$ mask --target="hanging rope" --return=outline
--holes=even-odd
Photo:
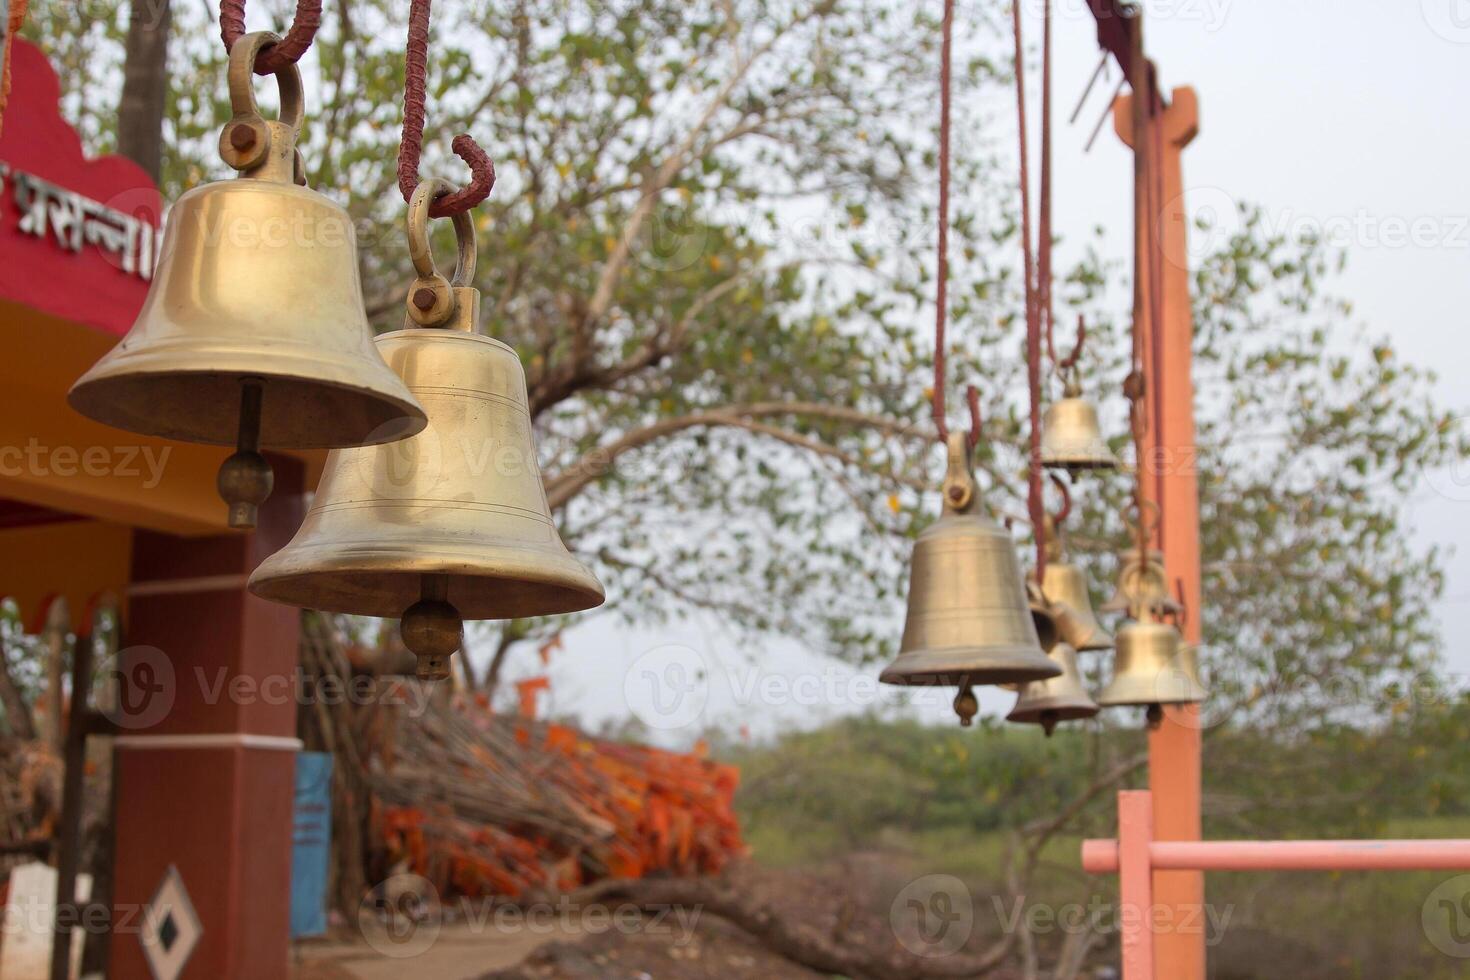
[[[398,184],[405,201],[409,201],[420,181],[418,171],[422,148],[425,113],[425,96],[430,10],[430,0],[411,0],[405,68],[404,119],[397,166]],[[452,151],[469,166],[472,178],[468,186],[438,197],[428,210],[431,217],[445,217],[470,210],[488,197],[495,183],[495,167],[485,152],[468,134],[458,134],[451,143]]]
[[[947,305],[951,119],[954,0],[945,0],[942,29],[941,58],[941,114],[939,132],[939,185],[934,382],[932,388],[932,414],[939,441],[947,441],[949,432],[946,417],[945,383],[946,377],[946,337]],[[966,390],[971,423],[966,444],[972,452],[978,444],[981,428],[981,421],[978,391],[971,385]]]
[[[281,41],[264,49],[256,61],[254,69],[256,75],[273,74],[300,60],[312,43],[320,24],[322,0],[299,0],[291,27]],[[219,18],[223,43],[228,52],[245,33],[245,0],[221,0]]]
[[[1135,245],[1133,272],[1133,315],[1131,371],[1124,383],[1124,393],[1130,403],[1130,424],[1135,445],[1135,508],[1143,515],[1146,499],[1144,483],[1148,463],[1145,436],[1148,429],[1149,366],[1153,360],[1151,309],[1144,282],[1150,278],[1151,254],[1151,224],[1149,216],[1150,178],[1148,139],[1148,93],[1136,83],[1130,108],[1134,147]],[[1128,16],[1129,61],[1124,74],[1136,80],[1147,78],[1147,66],[1143,55],[1141,19],[1135,9]],[[1136,532],[1139,561],[1147,560],[1149,533],[1145,522],[1141,517]]]
[[[1011,7],[1014,36],[1018,122],[1021,220],[1021,242],[1025,285],[1027,378],[1030,401],[1030,434],[1028,508],[1037,550],[1036,579],[1041,581],[1047,563],[1045,535],[1042,531],[1045,519],[1040,461],[1041,417],[1040,407],[1041,387],[1041,322],[1031,241],[1028,152],[1024,76],[1024,45],[1019,0],[1013,0]]]
[[[1043,334],[1050,361],[1055,366],[1058,361],[1054,338],[1054,317],[1052,293],[1052,225],[1051,215],[1052,191],[1051,112],[1051,46],[1052,28],[1050,0],[1044,0],[1042,9],[1043,25],[1042,75],[1040,137],[1040,193],[1037,250],[1037,280],[1039,305]]]

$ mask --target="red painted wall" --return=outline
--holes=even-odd
[[[145,297],[162,213],[161,196],[146,173],[130,160],[115,156],[86,159],[78,135],[59,114],[59,80],[42,52],[17,37],[12,50],[12,89],[0,135],[0,295],[35,309],[118,336],[125,335]],[[22,205],[40,196],[31,177],[80,197],[56,199],[47,191],[45,226],[31,222],[44,236],[23,229],[28,214],[39,213]],[[134,271],[125,271],[122,248],[107,248],[109,237],[128,236],[127,218],[133,218]]]

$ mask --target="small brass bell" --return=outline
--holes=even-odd
[[[266,121],[259,113],[250,84],[257,53],[280,38],[263,32],[242,37],[230,51],[229,88],[234,115],[221,134],[220,154],[238,173],[238,179],[205,184],[184,194],[170,209],[159,263],[144,305],[128,335],[74,384],[67,398],[73,409],[107,425],[165,438],[238,447],[220,471],[219,484],[232,528],[254,527],[257,508],[270,494],[273,473],[258,450],[329,448],[391,442],[419,432],[425,425],[423,409],[375,351],[362,300],[353,225],[345,209],[304,186],[303,166],[295,146],[303,114],[301,75],[294,64],[276,75],[281,88],[281,120]]]
[[[1068,382],[1062,399],[1049,406],[1044,416],[1040,453],[1042,466],[1075,471],[1094,469],[1118,469],[1120,464],[1102,436],[1097,412],[1094,406],[1082,397],[1080,388],[1074,379]]]
[[[1194,648],[1185,645],[1177,628],[1170,624],[1156,621],[1151,606],[1146,603],[1140,610],[1139,619],[1124,626],[1117,635],[1113,678],[1097,698],[1099,704],[1106,707],[1135,705],[1148,706],[1201,702],[1207,693],[1199,678],[1198,657]]]
[[[1042,591],[1049,605],[1060,639],[1078,651],[1095,651],[1113,648],[1113,638],[1102,626],[1093,612],[1086,576],[1078,566],[1065,560],[1060,534],[1054,522],[1048,517],[1046,524],[1048,561],[1042,577]]]
[[[470,287],[475,261],[474,232],[468,213],[453,216],[460,252],[453,285],[435,270],[428,243],[428,208],[435,195],[451,189],[445,181],[425,180],[414,194],[409,209],[409,246],[419,277],[410,290],[406,328],[377,338],[378,349],[428,411],[428,428],[421,434],[391,445],[335,450],[329,456],[313,503],[292,542],[260,565],[250,579],[249,590],[265,599],[329,611],[399,618],[403,642],[418,658],[418,677],[431,680],[449,676],[449,658],[462,644],[462,619],[506,619],[569,613],[600,605],[605,595],[596,577],[564,547],[552,519],[535,452],[524,371],[513,348],[477,333],[479,291]]]
[[[962,693],[973,685],[1019,683],[1059,676],[1062,669],[1044,655],[1012,540],[1002,527],[980,514],[964,433],[953,433],[948,440],[948,470],[944,483],[944,510],[940,519],[920,533],[913,552],[906,621],[898,658],[879,675],[882,682],[897,685],[939,685],[960,687]]]
[[[1060,666],[1063,674],[1050,680],[1031,682],[1020,689],[1017,701],[1006,720],[1017,723],[1040,724],[1049,738],[1059,722],[1090,718],[1098,713],[1099,707],[1089,695],[1083,683],[1077,664],[1077,651],[1066,642],[1059,642],[1052,646],[1048,656]]]

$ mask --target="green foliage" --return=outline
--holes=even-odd
[[[544,470],[567,537],[596,564],[618,613],[644,623],[702,607],[754,633],[785,633],[858,663],[889,657],[898,631],[908,539],[932,519],[939,461],[928,421],[934,137],[920,121],[934,117],[935,11],[881,0],[529,0],[511,5],[442,5],[434,15],[424,173],[459,178],[463,165],[446,155],[450,132],[472,131],[496,159],[501,183],[477,215],[486,331],[516,346],[526,365]],[[1433,668],[1436,640],[1428,609],[1441,588],[1441,555],[1409,544],[1398,497],[1425,470],[1464,456],[1468,447],[1429,396],[1427,375],[1397,360],[1389,343],[1350,324],[1348,307],[1325,292],[1342,260],[1318,240],[1274,237],[1248,208],[1239,232],[1208,249],[1194,269],[1200,457],[1166,462],[1200,469],[1208,670],[1237,719],[1295,727],[1383,718],[1381,689]],[[1023,515],[1025,417],[1016,236],[1005,41],[984,10],[962,24],[953,250],[951,386],[979,385],[988,435],[979,455],[987,505],[1004,517]],[[367,308],[378,328],[397,328],[408,273],[394,169],[400,114],[404,4],[357,0],[332,7],[307,62],[308,122],[302,148],[312,183],[345,205],[357,224]],[[206,9],[175,2],[165,184],[169,196],[223,173],[212,146],[223,113],[222,50]],[[66,107],[94,149],[109,147],[124,20],[121,2],[34,5],[29,30],[65,68]],[[1083,241],[1058,288],[1059,324],[1085,313],[1091,332],[1084,377],[1125,449],[1118,384],[1126,369],[1126,288],[1120,266]],[[1094,480],[1079,494],[1070,539],[1103,598],[1122,547],[1127,480]],[[252,27],[285,25],[291,3],[252,3]]]

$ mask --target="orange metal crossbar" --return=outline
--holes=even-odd
[[[1155,980],[1152,884],[1154,871],[1185,870],[1197,871],[1470,870],[1470,839],[1439,840],[1201,841],[1162,841],[1153,839],[1153,795],[1147,791],[1119,792],[1119,840],[1086,840],[1082,846],[1082,867],[1091,874],[1120,873],[1120,923],[1124,980]]]

